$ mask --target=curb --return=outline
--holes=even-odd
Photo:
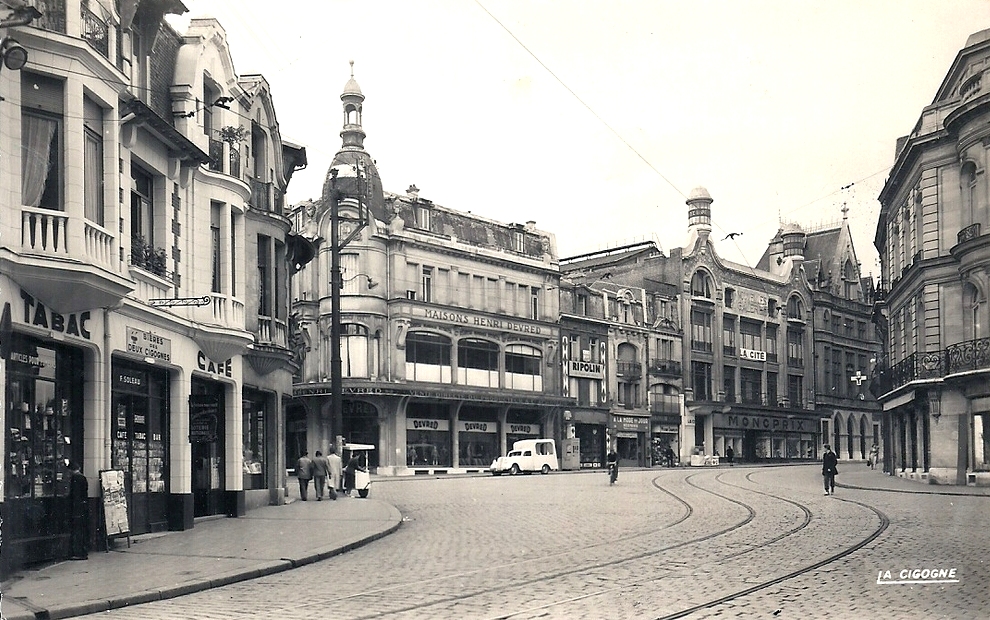
[[[24,600],[3,598],[4,603],[10,602],[20,608],[12,613],[2,613],[2,620],[55,620],[109,611],[139,604],[169,599],[293,569],[343,554],[394,533],[402,525],[402,515],[394,506],[388,505],[392,525],[383,530],[347,544],[325,548],[318,552],[296,557],[260,562],[252,567],[175,586],[135,592],[115,598],[94,600],[53,606],[47,609],[34,606]]]

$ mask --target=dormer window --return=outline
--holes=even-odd
[[[800,298],[797,296],[793,296],[788,300],[787,309],[787,315],[788,319],[792,319],[803,320],[803,305]]]
[[[416,208],[416,227],[425,230],[431,230],[431,210],[427,207],[419,204]]]
[[[524,234],[521,230],[513,231],[512,240],[512,246],[513,251],[521,253],[524,251]]]

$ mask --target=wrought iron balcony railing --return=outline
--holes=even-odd
[[[985,370],[990,370],[990,337],[986,337],[953,344],[943,350],[932,352],[920,352],[913,354],[888,368],[879,368],[880,393],[886,393],[912,382],[923,380],[938,379],[958,373]]]
[[[652,359],[650,363],[648,371],[650,375],[658,375],[681,376],[682,372],[682,365],[680,361],[661,359]]]
[[[638,377],[642,375],[642,365],[640,362],[622,361],[616,361],[616,369],[617,375],[628,377]]]
[[[981,232],[981,223],[975,223],[960,230],[957,235],[957,242],[960,243],[974,239],[980,236]]]
[[[82,38],[86,40],[91,47],[106,58],[109,58],[109,38],[110,30],[109,26],[105,21],[90,10],[87,6],[83,5],[81,9],[82,33]]]

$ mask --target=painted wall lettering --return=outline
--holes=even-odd
[[[198,368],[203,371],[220,376],[228,377],[232,377],[231,358],[218,364],[209,359],[201,350],[197,355],[197,360]]]
[[[83,338],[88,340],[92,338],[87,326],[91,315],[89,311],[64,315],[50,311],[43,305],[21,289],[20,294],[23,301],[24,316],[23,323],[51,330],[55,332]]]

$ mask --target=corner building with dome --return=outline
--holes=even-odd
[[[325,450],[341,441],[375,445],[370,465],[382,476],[483,471],[518,439],[561,436],[560,421],[567,402],[560,394],[558,303],[559,270],[554,236],[531,223],[504,223],[434,204],[413,185],[403,193],[385,192],[373,159],[364,147],[363,94],[352,74],[341,96],[343,111],[342,144],[329,169],[321,198],[294,205],[291,215],[296,232],[317,244],[317,257],[292,280],[292,315],[296,348],[302,358],[286,420],[286,464],[290,469],[303,451]],[[339,217],[341,412],[333,412],[332,363],[334,340],[332,330],[332,222],[335,203]]]

